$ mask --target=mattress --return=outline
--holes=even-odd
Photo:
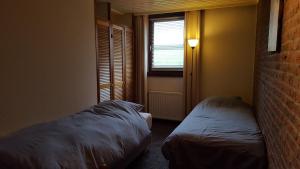
[[[7,169],[89,169],[96,168],[123,169],[148,147],[151,141],[151,133],[145,121],[138,112],[142,109],[141,105],[136,104],[123,101],[107,101],[94,106],[87,110],[82,111],[55,121],[35,125],[31,127],[23,129],[4,138],[0,139],[0,168]]]
[[[263,169],[267,168],[267,157],[266,150],[262,134],[256,122],[250,106],[242,101],[241,99],[233,97],[228,98],[218,97],[214,98],[210,98],[197,105],[181,124],[170,134],[164,142],[162,149],[163,154],[169,161],[170,169],[226,169]]]
[[[152,115],[150,113],[140,112],[139,112],[141,116],[145,119],[149,128],[150,130],[152,126]]]

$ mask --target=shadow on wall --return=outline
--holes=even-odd
[[[0,135],[4,135],[10,132],[35,123],[51,120],[80,110],[88,107],[96,103],[96,79],[94,14],[94,1],[90,0],[69,2],[56,0],[46,1],[27,0],[27,1],[15,0],[17,1],[7,1],[1,2],[0,11],[1,28],[0,35],[0,75],[1,79],[0,86]]]

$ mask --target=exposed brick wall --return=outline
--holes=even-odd
[[[300,169],[300,84],[300,7],[299,9],[300,0],[284,0],[284,12],[281,51],[280,53],[271,54],[267,53],[268,36],[269,12],[270,0],[260,0],[258,7],[258,16],[257,35],[256,54],[255,77],[255,95],[254,99],[258,120],[265,137],[268,149],[269,161],[269,169]]]

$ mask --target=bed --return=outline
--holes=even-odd
[[[151,140],[151,132],[146,121],[138,112],[142,109],[141,105],[123,101],[107,101],[94,106],[89,109],[58,120],[46,123],[38,124],[31,127],[20,130],[4,138],[0,139],[0,166],[4,169],[123,169],[140,154],[147,148]]]
[[[162,147],[163,154],[168,161],[170,169],[267,169],[267,158],[265,146],[261,132],[256,122],[255,118],[249,105],[245,103],[238,97],[214,97],[205,100],[196,106],[193,110],[184,120],[166,139]]]

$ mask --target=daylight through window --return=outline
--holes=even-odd
[[[151,58],[150,63],[150,67],[151,71],[182,71],[183,67],[184,59],[184,16],[174,17],[164,17],[152,19],[150,22],[151,31],[150,32],[150,56]]]

